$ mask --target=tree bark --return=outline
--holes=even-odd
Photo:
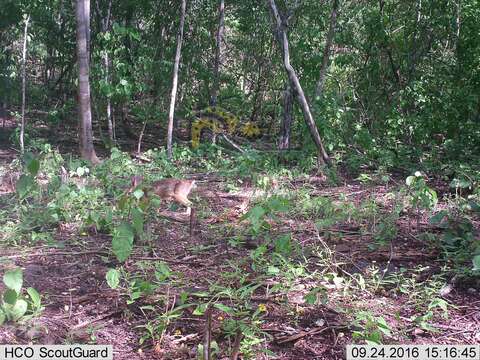
[[[21,118],[20,138],[19,140],[20,144],[20,148],[22,155],[24,152],[24,145],[25,123],[25,115],[26,93],[26,66],[27,44],[28,28],[30,17],[29,14],[25,20],[24,35],[23,47],[22,60],[22,101]]]
[[[217,103],[217,96],[219,91],[220,77],[220,71],[222,55],[223,51],[222,50],[225,24],[224,26],[225,9],[224,0],[220,0],[219,7],[219,22],[216,37],[216,51],[215,55],[214,66],[213,83],[211,91],[210,104],[211,106],[215,106]]]
[[[333,39],[335,32],[336,21],[337,17],[338,5],[338,0],[333,0],[331,16],[330,17],[329,29],[327,35],[325,47],[323,53],[322,63],[320,71],[319,79],[316,86],[315,99],[318,99],[322,94],[327,72],[329,63],[330,51],[333,43]]]
[[[178,84],[178,77],[179,67],[183,37],[184,25],[185,21],[186,5],[186,0],[182,0],[181,9],[181,14],[179,27],[177,37],[177,44],[176,51],[173,74],[172,86],[170,104],[168,121],[167,138],[167,155],[170,160],[173,154],[172,144],[173,136],[173,123],[175,104],[176,97]]]
[[[289,45],[284,23],[281,18],[274,0],[267,0],[275,23],[275,32],[278,42],[282,49],[283,63],[291,85],[295,93],[303,114],[304,119],[309,129],[312,138],[318,150],[318,161],[321,163],[331,164],[331,161],[326,151],[311,112],[310,107],[306,99],[304,92],[297,75],[293,67],[290,62]]]
[[[288,80],[286,81],[283,99],[283,114],[281,126],[281,130],[278,147],[281,150],[289,149],[290,143],[291,125],[293,121],[293,102],[294,98],[293,96],[293,92]]]
[[[104,34],[108,32],[110,28],[110,20],[111,16],[112,0],[109,0],[106,15],[103,15],[98,1],[96,3],[98,16],[100,16],[101,30]],[[113,144],[114,138],[114,133],[112,117],[112,112],[111,97],[107,95],[106,111],[108,131],[109,137],[111,144]],[[106,49],[103,55],[104,71],[104,80],[109,87],[110,85],[110,62],[109,55]]]
[[[79,114],[80,146],[80,153],[82,157],[94,164],[100,163],[97,157],[93,145],[92,119],[89,76],[89,50],[88,46],[89,40],[89,4],[90,0],[76,0],[76,15],[77,27],[76,31],[77,43],[77,56],[79,76],[78,99]]]

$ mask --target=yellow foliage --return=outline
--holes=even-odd
[[[250,138],[258,136],[261,134],[261,131],[259,127],[255,124],[249,121],[242,125],[240,131],[242,135]]]
[[[200,139],[203,129],[207,128],[216,134],[220,133],[224,131],[229,134],[233,134],[237,131],[237,127],[239,123],[239,118],[232,114],[218,107],[214,106],[212,107],[208,107],[199,113],[200,117],[192,123],[191,135],[192,147],[197,148],[200,144]],[[251,122],[247,122],[240,127],[239,133],[246,137],[250,138],[258,136],[261,134],[260,128],[255,124]]]
[[[197,148],[200,144],[200,139],[203,128],[208,128],[214,133],[218,133],[222,132],[222,127],[219,121],[204,117],[194,121],[192,125],[191,136],[192,140],[192,148]]]

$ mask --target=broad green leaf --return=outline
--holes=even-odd
[[[118,261],[122,262],[126,260],[129,256],[133,248],[134,234],[133,228],[128,223],[123,223],[114,230],[114,235],[112,241],[112,250],[116,257],[117,257]]]
[[[472,185],[470,181],[466,179],[462,178],[460,179],[456,178],[452,180],[449,185],[452,188],[457,188],[464,189],[468,188]]]
[[[18,298],[18,295],[16,291],[12,289],[8,289],[4,292],[3,297],[4,302],[13,306],[16,302]]]
[[[6,316],[3,310],[0,307],[0,326],[2,326],[6,319]]]
[[[447,217],[448,213],[446,210],[443,210],[431,217],[429,221],[431,225],[435,225],[440,224],[445,217],[446,215]]]
[[[115,289],[118,287],[120,279],[120,272],[115,269],[109,269],[107,273],[106,272],[106,276],[107,284],[111,287],[109,288]]]
[[[472,260],[473,264],[473,270],[480,270],[480,255],[476,255]]]
[[[139,188],[140,189],[135,190],[133,193],[134,197],[138,200],[144,196],[144,192],[143,190]]]
[[[41,304],[41,298],[39,293],[34,288],[30,287],[28,289],[27,287],[27,292],[33,304],[34,308],[40,308]]]
[[[287,256],[290,255],[292,251],[291,234],[284,234],[276,239],[275,242],[275,252],[282,254]]]
[[[17,269],[9,270],[4,274],[3,279],[5,285],[10,289],[15,290],[17,294],[19,294],[21,290],[23,282],[23,274],[21,269],[19,268],[15,268]]]
[[[314,290],[312,290],[304,296],[304,298],[307,304],[310,305],[315,305],[317,301],[317,292],[314,288]]]
[[[18,196],[20,199],[24,199],[29,193],[32,189],[35,183],[33,178],[31,176],[23,174],[20,177],[16,184],[16,189]]]
[[[22,299],[18,299],[14,306],[10,309],[12,320],[16,321],[23,317],[27,311],[28,307],[28,303],[24,300]]]
[[[142,211],[138,208],[136,207],[132,209],[132,216],[133,226],[137,235],[139,235],[143,234],[144,226],[144,215]]]
[[[28,157],[26,153],[25,159],[26,165],[28,172],[32,175],[30,176],[35,177],[38,173],[40,167],[40,163],[38,159],[35,158],[33,154],[29,153],[28,152]]]
[[[406,184],[407,186],[411,186],[414,182],[416,178],[415,176],[408,176],[406,179]]]
[[[221,303],[216,303],[215,302],[214,307],[230,315],[233,315],[235,313],[234,309]]]

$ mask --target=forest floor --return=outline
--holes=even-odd
[[[397,185],[363,184],[357,180],[347,179],[340,185],[329,185],[322,179],[314,175],[294,180],[280,179],[264,191],[274,193],[277,187],[298,196],[297,206],[304,205],[301,211],[282,213],[267,219],[271,238],[291,233],[295,261],[266,264],[260,257],[273,252],[273,244],[265,248],[266,254],[255,252],[264,237],[247,236],[237,243],[231,243],[237,230],[249,226],[242,217],[253,206],[261,191],[247,181],[229,193],[219,176],[201,174],[190,174],[201,179],[197,193],[198,217],[194,236],[190,237],[188,224],[172,221],[159,216],[149,225],[152,236],[148,242],[137,245],[123,267],[134,279],[147,278],[159,269],[158,264],[167,264],[170,281],[160,281],[152,292],[144,291],[138,299],[131,289],[111,290],[105,280],[106,271],[119,265],[111,254],[111,236],[91,229],[81,231],[75,222],[59,224],[51,243],[0,243],[0,272],[17,265],[23,269],[25,285],[34,287],[42,296],[46,308],[41,315],[23,324],[8,324],[0,327],[0,344],[57,344],[74,343],[113,344],[115,359],[188,359],[196,357],[197,345],[202,343],[205,331],[209,329],[220,350],[220,358],[228,359],[237,348],[235,341],[240,334],[225,330],[226,319],[233,318],[244,320],[243,337],[252,341],[243,343],[240,358],[267,359],[344,359],[346,343],[362,343],[362,339],[380,334],[386,344],[478,344],[480,340],[480,285],[478,280],[456,279],[446,269],[449,265],[440,260],[439,250],[420,235],[426,233],[439,236],[440,230],[429,224],[428,217],[409,212],[402,213],[395,221],[396,234],[392,240],[383,245],[374,239],[375,228],[363,218],[342,216],[342,221],[336,221],[338,212],[351,213],[369,203],[381,209],[372,216],[387,216],[392,210],[391,190]],[[188,293],[191,302],[206,300],[223,305],[195,313],[195,307],[186,307],[178,314],[172,311],[180,302],[183,293]],[[0,128],[0,164],[5,166],[18,155],[8,142],[8,132]],[[328,215],[315,207],[315,199],[327,200],[333,206],[328,214],[333,221],[319,226],[318,219]],[[15,195],[5,186],[0,198],[0,209],[8,209]],[[140,338],[149,332],[148,326],[153,326],[154,342],[149,338],[140,346]],[[313,304],[307,301],[309,293],[324,301]],[[439,194],[444,184],[437,184]],[[238,309],[233,316],[228,309]],[[211,316],[211,327],[206,327]]]

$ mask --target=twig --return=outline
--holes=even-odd
[[[210,350],[211,346],[211,318],[212,312],[210,307],[208,307],[205,313],[206,320],[205,329],[204,339],[203,350],[203,356],[204,360],[211,360],[211,354]]]
[[[190,240],[192,240],[194,235],[195,222],[196,218],[196,211],[193,207],[191,210],[190,217],[190,227],[189,232]]]
[[[91,324],[112,316],[122,312],[124,310],[116,310],[109,313],[101,315],[94,319],[85,321],[80,323],[76,325],[71,327],[71,330],[77,330],[87,326]]]
[[[45,256],[70,256],[85,255],[92,254],[105,255],[109,255],[109,252],[104,251],[100,250],[90,250],[92,251],[70,252],[58,252],[44,253],[20,254],[16,255],[0,256],[0,259],[10,259],[21,258],[26,256],[30,257]]]
[[[295,341],[307,336],[320,334],[328,330],[333,329],[343,329],[347,327],[345,326],[331,326],[322,328],[318,327],[314,328],[309,331],[302,331],[296,334],[290,336],[284,337],[279,338],[276,340],[277,344],[283,344],[289,342]]]
[[[243,149],[238,145],[230,139],[224,134],[223,133],[219,136],[224,139],[229,145],[233,147],[233,148],[241,153],[245,153],[245,150]]]
[[[233,347],[231,356],[231,360],[237,360],[240,353],[240,349],[241,341],[242,337],[243,337],[241,332],[240,329],[237,329],[235,340]]]

